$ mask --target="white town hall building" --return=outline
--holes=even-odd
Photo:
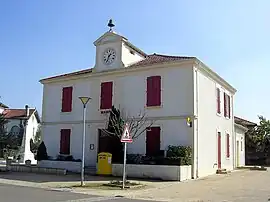
[[[160,130],[153,130],[151,135],[146,135],[147,131],[132,143],[128,145],[128,153],[145,154],[148,149],[155,148],[166,151],[169,145],[183,145],[192,146],[193,150],[192,167],[192,178],[214,174],[218,168],[233,170],[237,165],[244,164],[244,151],[237,151],[234,117],[234,97],[236,90],[226,81],[195,57],[174,56],[155,54],[148,55],[132,44],[124,37],[111,30],[104,34],[94,42],[96,49],[95,64],[93,68],[43,79],[40,81],[43,85],[42,126],[44,142],[47,148],[48,155],[55,157],[60,153],[73,155],[74,158],[80,159],[82,154],[82,135],[83,131],[82,110],[82,104],[78,97],[87,96],[92,98],[87,105],[86,120],[86,137],[85,160],[86,166],[95,166],[97,161],[98,143],[98,129],[105,127],[106,114],[102,113],[115,105],[127,110],[130,115],[135,116],[142,110],[146,110],[149,119],[155,120],[153,127],[158,127]],[[187,117],[191,117],[193,124],[192,128],[187,126]],[[239,135],[243,135],[245,128],[238,126]],[[147,144],[146,138],[150,138],[152,134],[151,142]],[[150,148],[151,144],[158,144]]]

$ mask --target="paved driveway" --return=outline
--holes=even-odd
[[[188,201],[206,202],[207,201],[219,202],[223,201],[244,202],[266,202],[270,197],[270,171],[258,171],[242,170],[233,172],[227,175],[216,175],[212,176],[202,179],[180,183],[174,183],[169,186],[165,188],[159,188],[136,195],[136,198],[168,200],[177,202]]]

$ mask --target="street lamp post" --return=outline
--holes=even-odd
[[[83,130],[82,147],[82,153],[81,170],[81,186],[84,186],[84,170],[85,154],[85,132],[86,134],[85,122],[86,106],[88,102],[91,98],[89,97],[79,97],[79,98],[81,101],[83,105]]]

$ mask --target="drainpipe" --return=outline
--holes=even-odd
[[[193,89],[195,90],[194,94],[194,98],[196,97],[195,103],[193,109],[194,109],[193,112],[194,116],[193,121],[194,123],[192,129],[192,179],[197,179],[198,177],[198,81],[197,70],[198,72],[196,65],[200,65],[196,63],[193,68],[193,79],[194,87]],[[195,125],[195,121],[196,119],[196,123]]]
[[[231,114],[232,120],[232,133],[233,141],[232,145],[233,155],[233,169],[237,168],[236,167],[235,162],[235,155],[236,149],[235,151],[236,137],[235,130],[234,115],[234,95],[232,95],[231,100],[232,104],[231,102],[232,110],[231,108],[232,116]]]
[[[196,76],[196,113],[197,117],[196,132],[196,178],[198,178],[198,136],[199,130],[198,132],[199,124],[198,108],[199,107],[198,102],[198,71],[196,68],[195,72]]]

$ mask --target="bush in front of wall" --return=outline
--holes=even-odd
[[[179,158],[180,160],[180,164],[183,165],[191,165],[191,162],[192,150],[191,146],[175,146],[169,145],[171,146],[168,146],[167,154],[167,158]]]
[[[46,160],[48,159],[48,156],[46,147],[44,142],[42,141],[38,148],[36,157],[35,158],[37,161]]]

